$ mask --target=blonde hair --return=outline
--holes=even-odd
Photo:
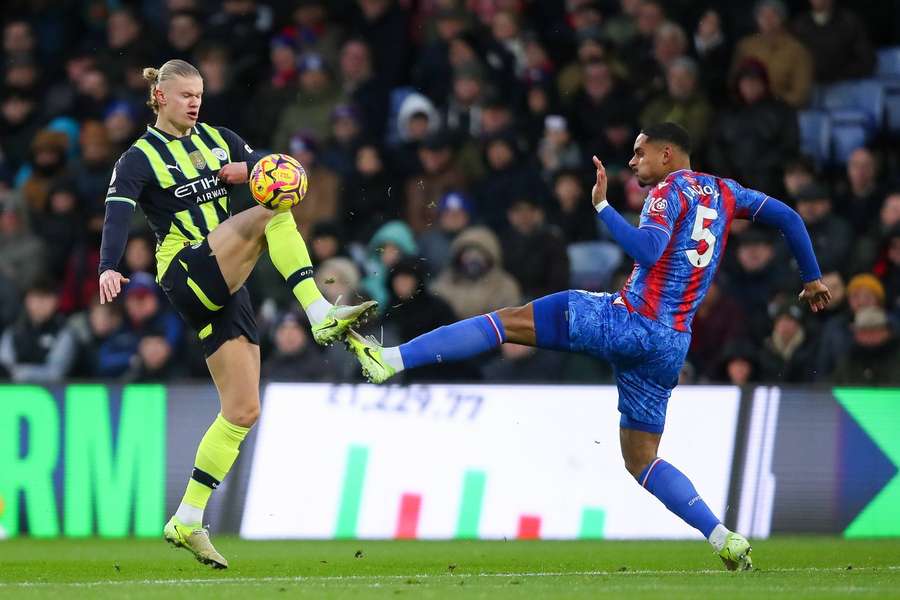
[[[201,77],[200,73],[193,65],[183,60],[177,59],[173,59],[166,62],[158,68],[148,67],[143,69],[143,78],[149,82],[149,99],[147,104],[157,115],[159,111],[159,105],[156,95],[156,91],[160,83],[178,77]]]

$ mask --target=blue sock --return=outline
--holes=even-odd
[[[669,510],[677,515],[683,520],[700,531],[707,539],[712,531],[720,522],[697,493],[695,487],[688,478],[676,468],[662,459],[657,458],[649,464],[637,478],[638,482],[652,494],[658,498]]]
[[[404,368],[411,368],[438,363],[457,361],[472,357],[497,347],[505,341],[505,331],[499,318],[495,312],[471,318],[433,330],[399,346]]]

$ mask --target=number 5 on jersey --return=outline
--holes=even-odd
[[[693,266],[700,268],[706,268],[712,259],[714,254],[713,250],[717,239],[710,229],[703,224],[707,221],[713,221],[717,218],[718,214],[715,209],[698,204],[696,207],[696,216],[691,236],[692,239],[698,242],[696,249],[687,250],[686,253],[688,259]]]

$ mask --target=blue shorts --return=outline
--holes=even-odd
[[[621,414],[620,426],[626,428],[661,434],[664,428],[667,403],[672,391],[676,385],[690,344],[690,333],[678,331],[629,310],[617,293],[599,293],[571,290],[550,295],[534,301],[534,320],[538,347],[585,353],[609,362],[613,366],[619,395],[618,409]]]

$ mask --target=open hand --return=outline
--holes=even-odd
[[[248,180],[248,168],[246,162],[237,162],[235,163],[228,163],[222,167],[218,174],[220,180],[227,184],[234,184],[243,183]]]
[[[115,297],[121,292],[122,285],[130,282],[130,279],[126,278],[116,271],[109,268],[101,274],[99,280],[99,285],[100,303],[112,302]]]
[[[593,156],[593,162],[597,170],[596,173],[596,182],[592,189],[592,194],[591,196],[592,202],[595,207],[606,199],[608,183],[607,175],[604,166],[597,156]]]
[[[812,311],[817,312],[825,309],[831,299],[831,292],[820,279],[808,282],[804,286],[803,290],[799,295],[799,299],[807,301]]]

